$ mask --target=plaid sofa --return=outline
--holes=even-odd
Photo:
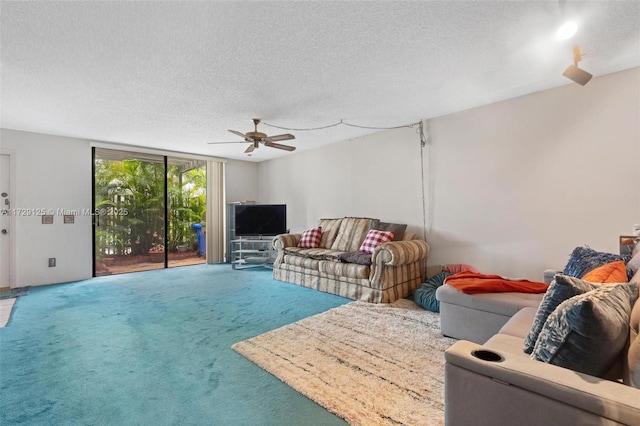
[[[307,249],[297,247],[302,234],[285,234],[277,236],[274,240],[274,248],[277,252],[273,273],[274,279],[291,283],[352,299],[375,303],[389,303],[409,295],[422,283],[426,259],[429,253],[429,245],[414,234],[405,232],[403,239],[382,244],[376,247],[372,255],[370,264],[348,263],[341,259],[341,254],[356,252],[364,240],[374,219],[349,217],[333,219],[320,219],[318,226],[322,227],[322,237],[318,248]]]

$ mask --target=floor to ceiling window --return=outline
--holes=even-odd
[[[206,199],[207,177],[205,161],[101,148],[94,148],[93,162],[94,172],[94,275],[98,276],[204,263],[206,259]]]

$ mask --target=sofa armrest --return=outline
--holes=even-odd
[[[301,238],[301,234],[280,234],[274,238],[273,243],[273,248],[276,250],[281,250],[287,247],[296,247],[299,242]]]
[[[272,245],[274,250],[276,250],[276,256],[273,265],[273,269],[278,269],[284,260],[285,254],[284,249],[288,247],[296,247],[301,239],[301,234],[280,234],[274,238]]]
[[[422,240],[415,239],[413,240],[407,240],[384,243],[376,247],[372,255],[372,264],[380,264],[388,266],[397,266],[416,262],[424,259],[428,256],[430,248],[428,244]]]
[[[499,397],[504,405],[518,406],[521,402],[515,388],[537,396],[533,399],[546,404],[550,399],[562,405],[624,424],[637,424],[640,417],[640,390],[620,383],[603,379],[580,373],[564,368],[534,360],[524,356],[507,353],[488,348],[468,341],[458,341],[445,352],[446,365],[458,367],[461,371],[465,371],[486,377],[504,385],[505,390]],[[496,353],[503,358],[500,362],[482,360],[473,355],[474,351],[483,349]],[[464,380],[465,383],[446,383],[446,387],[450,387],[454,393],[456,386],[463,387],[471,382]],[[533,404],[524,416],[542,408]],[[476,389],[471,392],[477,391],[478,396],[483,393],[483,389]],[[510,418],[509,420],[517,423],[518,419]]]

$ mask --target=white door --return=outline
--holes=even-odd
[[[10,163],[10,159],[9,155],[0,154],[0,159],[0,247],[0,288],[10,287],[10,240],[9,236],[10,226],[10,206],[9,189],[10,183],[9,179],[10,173],[9,167]]]

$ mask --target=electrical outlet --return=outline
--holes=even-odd
[[[55,267],[56,265],[56,258],[49,258],[48,261],[48,266],[51,267]]]

